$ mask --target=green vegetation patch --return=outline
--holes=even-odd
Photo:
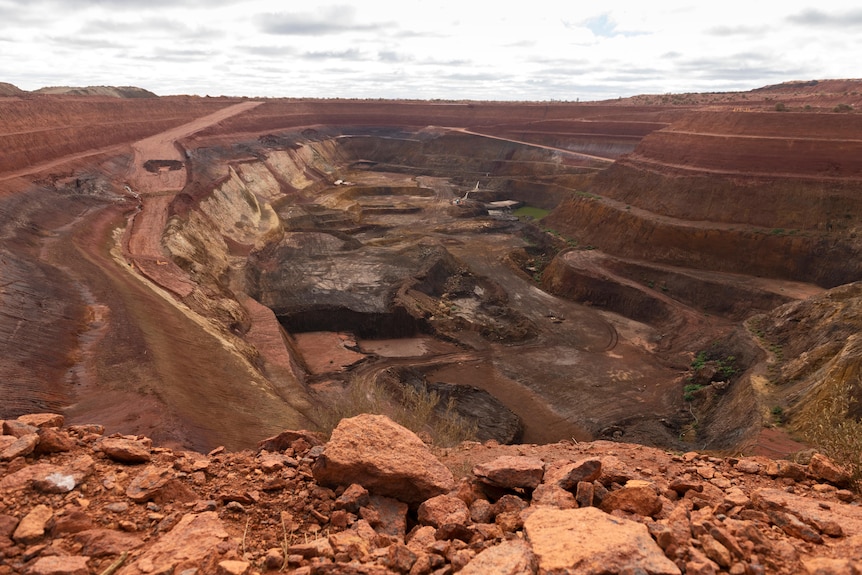
[[[548,215],[551,211],[532,206],[525,205],[513,211],[513,214],[519,218],[528,217],[538,221],[542,219]]]

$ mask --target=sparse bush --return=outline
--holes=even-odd
[[[787,108],[783,102],[779,102],[775,104],[775,111],[779,112],[783,112],[787,111]]]
[[[850,112],[854,111],[852,106],[848,104],[843,103],[837,105],[833,108],[833,112],[842,113]]]
[[[683,396],[685,401],[690,402],[694,400],[696,392],[704,388],[704,386],[697,384],[687,384],[683,389],[684,394]]]
[[[804,440],[813,445],[836,462],[848,468],[851,473],[857,490],[862,489],[862,422],[846,417],[849,403],[853,393],[851,384],[845,383],[838,390],[823,401],[818,401],[792,420],[793,426]]]
[[[353,380],[337,399],[317,409],[314,417],[320,431],[329,435],[342,419],[353,417],[365,413],[386,415],[397,423],[418,434],[429,434],[434,444],[443,447],[452,446],[464,441],[477,439],[477,425],[457,414],[452,399],[444,406],[440,405],[441,398],[438,393],[423,388],[417,389],[407,384],[399,391],[400,399],[395,397],[380,382],[364,380]]]

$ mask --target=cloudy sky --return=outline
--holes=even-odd
[[[783,0],[779,3],[729,0],[710,2],[653,1],[503,0],[359,0],[349,1],[233,0],[0,0],[0,79],[28,90],[55,85],[137,85],[163,95],[175,94],[313,97],[532,100],[592,100],[647,93],[745,90],[790,80],[862,77],[862,6],[854,1]]]

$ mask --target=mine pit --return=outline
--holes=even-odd
[[[202,105],[190,123],[137,134],[127,156],[104,159],[39,180],[41,189],[4,199],[4,273],[13,278],[41,273],[49,286],[34,300],[32,281],[6,283],[4,300],[24,303],[22,318],[72,333],[88,333],[87,309],[105,310],[97,341],[7,325],[7,339],[23,342],[9,352],[8,381],[19,379],[21,365],[38,364],[44,384],[25,377],[26,399],[6,384],[15,409],[66,405],[72,422],[109,411],[108,399],[148,406],[139,416],[109,418],[120,432],[145,432],[159,441],[207,449],[221,444],[241,448],[250,426],[262,435],[288,428],[315,428],[320,410],[365,384],[387,389],[394,403],[412,387],[451,401],[460,416],[483,425],[482,438],[540,443],[607,438],[667,447],[729,449],[756,444],[769,403],[790,408],[799,400],[771,387],[780,377],[778,343],[766,343],[774,311],[861,276],[855,148],[842,148],[855,128],[834,124],[845,137],[817,157],[841,156],[846,170],[819,181],[820,163],[802,162],[793,169],[812,173],[751,173],[762,150],[766,168],[779,165],[778,149],[759,150],[747,133],[765,133],[768,145],[813,138],[826,147],[809,114],[784,125],[765,112],[742,115],[727,124],[684,107],[529,105],[438,106],[414,103],[356,104],[356,115],[333,112],[346,103],[305,103],[322,115],[296,115],[288,102],[235,101]],[[733,362],[732,375],[688,389],[698,353],[717,349],[713,362]],[[746,148],[737,155],[720,147],[723,131]],[[672,148],[692,149],[690,165],[678,165]],[[65,309],[59,322],[40,316],[35,300],[47,310]],[[80,194],[82,179],[100,194]],[[64,298],[63,284],[78,286]]]

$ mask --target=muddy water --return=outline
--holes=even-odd
[[[461,362],[444,366],[427,374],[428,381],[440,381],[448,383],[474,386],[488,391],[522,419],[524,426],[524,432],[521,442],[541,444],[552,443],[562,440],[590,441],[592,437],[588,431],[556,413],[543,401],[522,385],[502,375],[492,364],[482,361],[475,362]]]
[[[418,337],[387,339],[361,339],[357,342],[360,349],[364,352],[388,358],[423,357],[430,355],[435,355],[453,353],[460,351],[457,346],[437,340],[429,336],[420,336]]]

